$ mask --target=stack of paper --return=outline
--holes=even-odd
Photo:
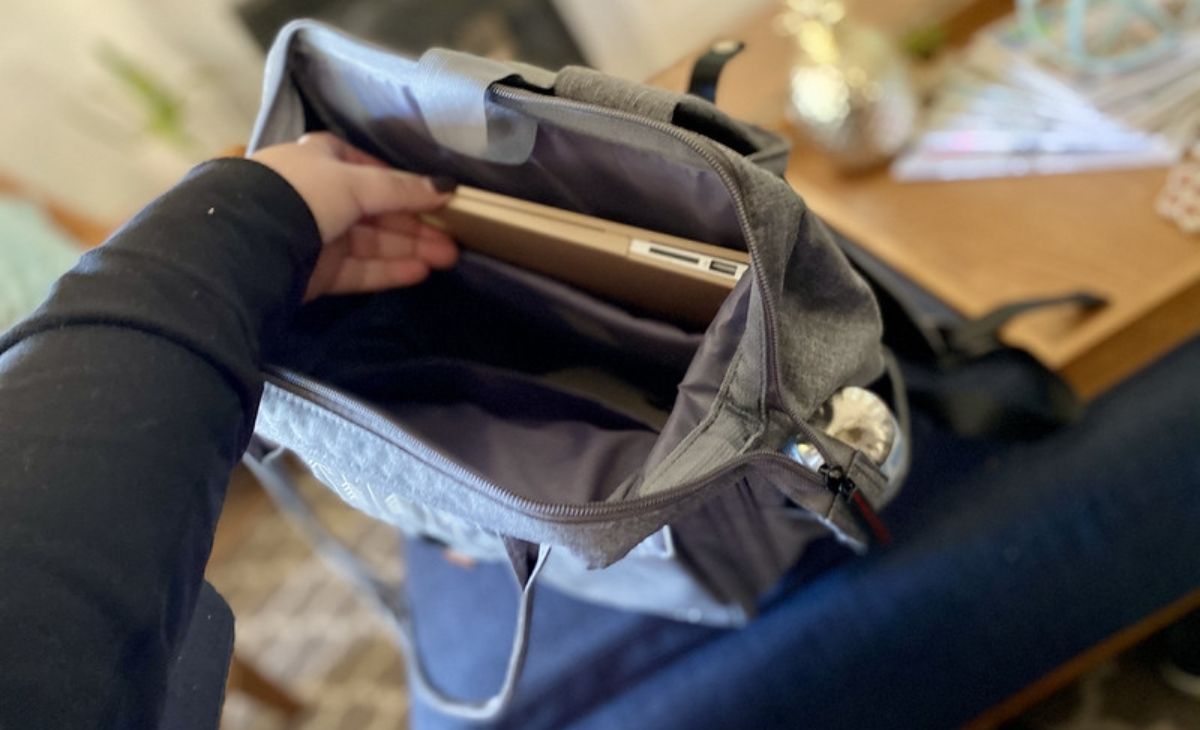
[[[900,180],[936,180],[1047,174],[1171,164],[1179,159],[1200,130],[1200,30],[1182,31],[1169,52],[1129,69],[1085,72],[1070,69],[1029,38],[1014,18],[1008,18],[982,31],[965,51],[961,64],[946,75],[923,125],[906,152],[893,163],[892,174]]]

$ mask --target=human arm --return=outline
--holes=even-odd
[[[446,201],[426,180],[392,172],[322,134],[301,144],[265,150],[254,160],[220,160],[204,164],[78,263],[35,314],[0,338],[0,727],[153,727],[161,707],[167,672],[194,608],[229,473],[249,439],[261,389],[258,367],[264,346],[305,297],[415,283],[433,269],[453,264],[454,248],[443,235],[415,223],[414,211],[433,209]]]

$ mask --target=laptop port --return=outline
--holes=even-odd
[[[667,257],[686,262],[695,265],[700,264],[700,258],[672,249],[667,249],[654,246],[650,246],[649,252],[659,256]]]
[[[708,267],[711,271],[728,276],[736,276],[738,269],[736,264],[729,262],[713,259]]]

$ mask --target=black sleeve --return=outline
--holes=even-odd
[[[229,473],[247,444],[261,391],[259,359],[264,339],[280,329],[298,304],[321,244],[316,225],[302,198],[280,177],[258,162],[230,159],[202,164],[65,275],[39,310],[0,341],[0,728],[154,727],[162,705],[168,666],[186,630],[196,600]]]

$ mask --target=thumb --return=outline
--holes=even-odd
[[[349,169],[349,188],[363,217],[392,212],[418,213],[431,211],[441,207],[449,200],[450,194],[457,185],[451,178],[441,176],[430,178],[396,170],[368,165],[350,164]]]

